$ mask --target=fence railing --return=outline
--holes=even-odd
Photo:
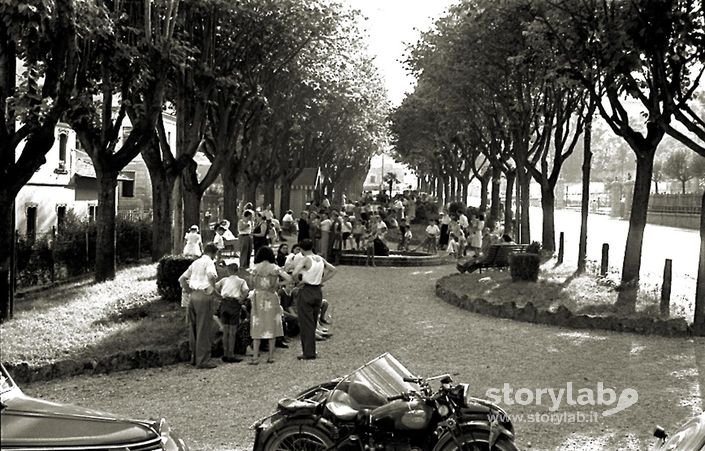
[[[648,211],[656,213],[693,214],[701,214],[701,208],[702,194],[693,193],[691,194],[652,194],[649,199]]]
[[[77,223],[65,227],[58,231],[55,226],[48,232],[27,236],[15,231],[15,288],[20,290],[48,284],[78,276],[91,273],[94,269],[96,253],[96,228],[94,223]],[[118,264],[125,264],[141,260],[145,256],[149,256],[151,245],[151,224],[147,222],[118,219],[116,226],[116,260]]]

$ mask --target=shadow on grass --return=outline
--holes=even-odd
[[[15,308],[15,312],[33,311],[36,312],[44,312],[61,305],[68,299],[72,299],[81,291],[97,283],[92,278],[64,285],[60,285],[33,293],[28,293],[16,299]]]
[[[167,302],[160,299],[144,305],[127,309],[119,313],[110,315],[95,322],[94,325],[112,326],[119,324],[124,327],[116,328],[111,334],[92,344],[88,344],[86,348],[71,353],[69,358],[98,358],[125,351],[144,349],[171,347],[175,346],[187,338],[183,314],[179,304]]]

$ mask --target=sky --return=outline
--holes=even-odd
[[[457,2],[453,0],[342,0],[352,7],[360,10],[368,19],[365,23],[369,36],[369,49],[371,54],[376,57],[376,62],[385,81],[389,99],[394,107],[399,105],[407,92],[413,88],[414,79],[407,74],[401,62],[407,43],[415,43],[418,39],[420,30],[429,30],[436,18],[440,17],[449,6]]]

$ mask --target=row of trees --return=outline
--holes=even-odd
[[[226,201],[224,208],[226,218],[235,221],[237,199],[253,201],[258,189],[273,203],[275,183],[282,183],[282,208],[288,208],[288,189],[305,166],[320,166],[331,187],[341,194],[358,177],[360,185],[383,136],[386,113],[385,92],[360,36],[358,13],[324,0],[141,0],[78,2],[71,0],[24,0],[16,2],[0,2],[0,101],[2,105],[0,127],[0,228],[12,230],[14,197],[42,164],[54,141],[54,128],[60,120],[69,123],[94,164],[98,185],[96,280],[106,280],[115,276],[115,192],[119,172],[141,152],[152,179],[154,221],[152,257],[156,259],[178,247],[184,224],[198,223],[202,195],[217,178],[222,176]],[[0,236],[0,280],[3,300],[7,297],[11,233]],[[170,147],[162,120],[163,111],[177,114],[176,149]],[[194,157],[200,151],[212,162],[205,177],[199,177]],[[132,122],[131,134],[121,145],[120,130],[126,117]]]
[[[473,177],[481,180],[483,210],[489,202],[490,218],[499,219],[500,177],[506,180],[504,227],[512,227],[512,197],[516,195],[518,203],[516,236],[523,242],[529,242],[529,185],[532,179],[540,185],[543,214],[542,241],[545,249],[555,250],[554,190],[566,159],[582,145],[583,214],[579,247],[579,270],[585,269],[593,117],[598,113],[611,132],[629,146],[636,160],[635,185],[623,266],[620,302],[632,304],[639,275],[642,243],[656,150],[667,134],[698,154],[700,159],[705,155],[705,126],[698,91],[705,66],[705,14],[701,1],[669,0],[608,1],[536,0],[464,0],[453,8],[409,50],[408,67],[418,80],[415,90],[392,115],[393,142],[399,157],[415,168],[425,185],[450,196],[464,189]],[[696,322],[705,328],[705,265],[701,261]]]

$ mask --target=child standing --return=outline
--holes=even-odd
[[[353,224],[352,233],[355,244],[355,249],[360,250],[362,240],[365,233],[365,227],[361,220],[356,218],[357,219],[353,219]]]
[[[223,341],[224,355],[222,359],[226,363],[243,361],[242,359],[235,356],[234,352],[236,344],[236,336],[238,327],[240,323],[240,316],[242,308],[242,304],[246,299],[249,292],[249,288],[245,280],[237,276],[239,268],[237,262],[227,265],[229,276],[218,281],[215,286],[216,291],[221,297],[219,317],[223,327]]]
[[[363,244],[365,248],[366,252],[365,266],[376,266],[374,256],[375,258],[375,247],[374,242],[377,235],[377,231],[376,224],[374,224],[374,221],[370,221],[367,228],[366,232],[363,236]]]
[[[202,254],[202,241],[198,226],[193,224],[190,228],[188,233],[184,236],[185,244],[183,254],[187,256],[191,256],[200,257]]]

